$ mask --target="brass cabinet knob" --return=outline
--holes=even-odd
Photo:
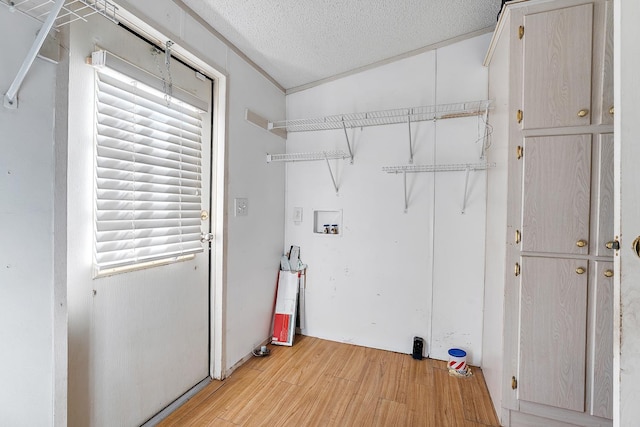
[[[521,241],[521,232],[518,230],[516,230],[515,233],[515,239],[514,239],[516,244],[519,244]]]
[[[576,242],[576,246],[580,247],[581,248],[586,246],[587,245],[587,241],[586,241],[582,239]]]
[[[587,270],[583,267],[580,267],[576,268],[575,272],[578,274],[584,274],[586,271]]]
[[[521,159],[523,156],[523,147],[521,146],[517,146],[516,153],[516,155],[517,159]]]
[[[612,270],[605,270],[607,271],[603,271],[605,272],[603,273],[605,277],[609,278],[613,276],[614,274]]]
[[[580,118],[586,117],[589,113],[589,109],[582,109],[577,113],[578,117],[582,117]]]
[[[516,114],[517,123],[521,123],[523,119],[523,111],[519,109]]]
[[[609,113],[610,115],[614,115],[614,106],[611,106],[609,109]]]

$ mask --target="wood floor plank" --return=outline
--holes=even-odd
[[[355,393],[357,394],[353,395],[339,424],[343,426],[371,426],[374,422],[374,417],[380,400],[370,395]]]
[[[264,391],[266,399],[262,399],[260,403],[256,405],[249,405],[244,408],[248,416],[240,423],[236,423],[237,425],[250,426],[267,426],[274,425],[272,418],[278,420],[285,418],[285,414],[290,405],[294,404],[294,399],[298,392],[297,387],[289,383],[281,381],[277,381],[272,384],[270,389]]]
[[[206,425],[222,416],[231,408],[243,403],[238,397],[239,392],[245,390],[251,390],[256,378],[260,375],[260,371],[252,369],[242,369],[242,372],[235,372],[238,374],[236,378],[230,378],[225,381],[225,385],[219,389],[202,403],[200,411],[192,411],[189,417],[185,418],[183,426],[195,426]]]
[[[472,378],[457,378],[449,375],[445,362],[428,359],[415,360],[408,355],[332,342],[310,337],[297,337],[294,347],[270,346],[271,356],[252,358],[221,383],[210,384],[161,423],[160,426],[266,426],[307,427],[380,426],[475,427],[499,425],[480,369],[475,368]]]
[[[355,346],[350,346],[349,356],[344,362],[341,369],[340,369],[336,376],[345,379],[352,381],[360,381],[364,373],[367,363],[366,353],[363,348]]]
[[[471,368],[473,375],[468,378],[458,378],[457,384],[459,389],[462,401],[462,407],[465,419],[476,423],[490,425],[495,425],[499,423],[489,396],[484,377],[480,369]]]
[[[385,399],[380,399],[374,415],[374,426],[378,426],[382,427],[387,426],[405,426],[409,425],[409,420],[406,418],[409,412],[406,404],[399,403],[394,401],[390,401]]]
[[[218,389],[224,385],[224,381],[218,381],[214,380],[202,390],[186,402],[173,413],[171,418],[173,421],[165,425],[168,427],[182,426],[183,418],[188,418],[190,413],[193,411],[199,411],[200,405],[203,405]]]

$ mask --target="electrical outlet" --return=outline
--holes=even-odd
[[[235,198],[234,201],[235,208],[234,213],[235,211],[235,216],[247,216],[248,214],[248,199],[246,198]]]

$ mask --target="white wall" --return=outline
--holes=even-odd
[[[429,356],[446,360],[449,347],[462,347],[468,351],[470,363],[481,364],[484,263],[484,246],[486,177],[484,172],[471,172],[466,214],[461,214],[465,174],[460,172],[410,174],[407,178],[409,193],[408,213],[404,213],[403,176],[383,173],[381,167],[407,164],[409,157],[407,124],[351,130],[347,133],[354,146],[355,162],[332,161],[340,191],[337,197],[325,162],[287,163],[285,247],[299,244],[303,261],[308,264],[306,298],[306,334],[332,340],[401,352],[410,353],[414,335],[425,338]],[[487,99],[487,70],[481,66],[491,35],[485,35],[424,53],[287,96],[287,119]],[[415,164],[475,163],[480,161],[481,144],[474,142],[484,130],[476,117],[412,124]],[[286,152],[308,152],[346,148],[343,131],[289,133]],[[342,231],[338,237],[313,234],[314,210],[335,210],[343,213]],[[303,207],[303,222],[296,225],[292,219],[294,207]]]
[[[53,216],[54,206],[54,100],[56,69],[53,64],[36,59],[19,93],[19,109],[11,110],[0,106],[0,220],[0,363],[0,425],[15,426],[54,425],[54,315]],[[19,14],[11,14],[6,7],[0,7],[0,50],[2,57],[0,68],[0,95],[4,96],[34,40],[39,24]]]

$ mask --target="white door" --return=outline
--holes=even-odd
[[[87,396],[82,396],[75,379],[70,392],[70,425],[131,426],[143,423],[209,375],[210,303],[210,250],[207,243],[202,243],[203,250],[185,260],[157,265],[94,279],[83,277],[90,289],[82,289],[82,295],[91,293],[88,314],[87,372],[77,372],[79,363],[71,362],[74,378],[79,378],[85,383]],[[104,49],[164,79],[173,86],[173,92],[179,87],[211,105],[212,83],[174,59],[167,68],[164,54],[156,52],[150,44],[124,29],[102,19],[95,19],[88,25],[77,25],[72,32],[72,52],[82,49],[83,32],[87,40],[96,40],[91,50]],[[211,162],[211,107],[202,117],[202,181],[201,198],[202,212],[201,229],[205,234],[210,230]],[[80,67],[83,76],[93,76],[93,72]],[[85,107],[93,112],[93,104]],[[93,81],[82,82],[93,86]]]
[[[637,401],[640,394],[640,315],[640,260],[632,244],[640,234],[640,192],[638,184],[640,180],[640,145],[637,140],[640,133],[640,123],[637,104],[640,97],[640,87],[638,79],[640,72],[640,45],[636,42],[640,36],[640,2],[632,0],[617,0],[614,4],[614,87],[615,109],[614,121],[615,133],[615,233],[620,239],[620,249],[614,259],[616,272],[614,286],[614,426],[629,426],[637,424],[640,417],[640,406]]]

